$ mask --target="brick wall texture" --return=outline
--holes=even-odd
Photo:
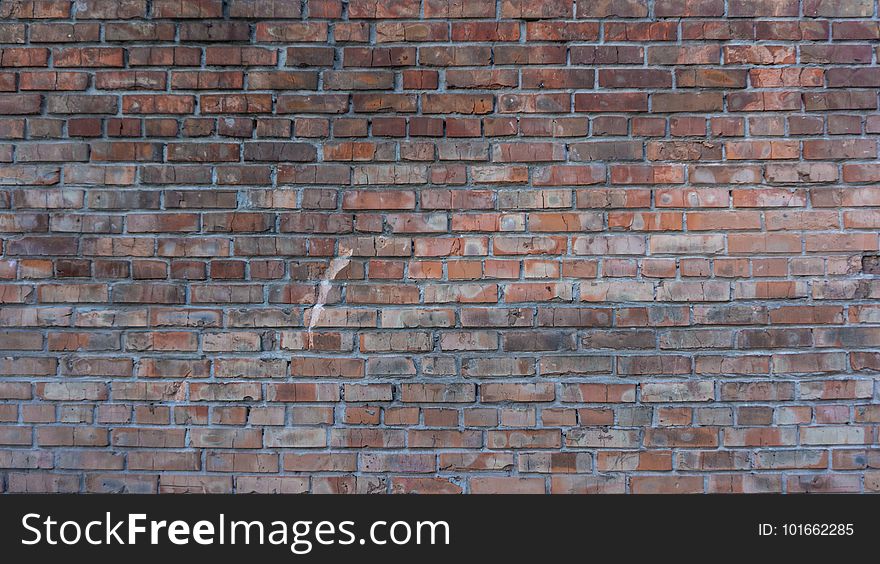
[[[873,0],[0,0],[0,489],[10,492],[382,492],[492,493],[880,491],[880,210],[878,12]]]

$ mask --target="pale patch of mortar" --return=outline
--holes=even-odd
[[[329,292],[332,287],[332,282],[344,268],[351,263],[351,257],[353,253],[353,249],[349,249],[340,256],[336,257],[331,261],[320,282],[318,296],[315,305],[311,308],[310,315],[310,321],[307,330],[308,346],[311,346],[311,336],[314,328],[319,320],[324,309]]]

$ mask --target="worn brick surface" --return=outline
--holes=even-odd
[[[14,492],[680,492],[870,492],[880,484],[880,208],[878,18],[874,0],[0,0],[0,490]]]

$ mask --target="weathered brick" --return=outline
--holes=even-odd
[[[880,33],[872,1],[702,0],[526,1],[222,0],[0,1],[0,209],[0,287],[0,405],[2,486],[12,492],[134,492],[727,493],[879,490],[874,449],[880,315],[878,273],[880,210],[875,48]]]

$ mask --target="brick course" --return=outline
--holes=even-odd
[[[880,208],[878,18],[875,0],[0,0],[0,492],[431,492],[444,493],[867,492],[880,490]]]

